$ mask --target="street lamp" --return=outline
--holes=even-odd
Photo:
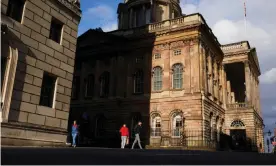
[[[269,150],[270,140],[271,139],[267,138],[267,142],[268,154],[270,150],[270,148]],[[271,135],[271,131],[270,130],[267,132],[264,132],[265,135],[267,133],[268,137],[272,136]]]

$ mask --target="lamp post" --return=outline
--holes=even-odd
[[[270,140],[268,137],[266,141],[267,141],[268,154],[270,150],[270,148],[269,150]],[[269,138],[271,135],[271,131],[269,130],[268,132],[264,132],[264,134],[267,134]]]

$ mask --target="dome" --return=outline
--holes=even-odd
[[[118,15],[119,25],[119,29],[124,29],[138,27],[151,23],[158,22],[178,17],[182,15],[182,12],[179,4],[180,4],[179,0],[124,0],[124,3],[120,3],[118,7],[118,12],[117,10]]]

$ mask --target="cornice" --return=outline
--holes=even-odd
[[[199,43],[199,40],[197,36],[193,37],[187,39],[170,42],[168,42],[161,44],[155,45],[153,49],[155,51],[159,51],[171,49],[187,46],[191,46],[197,44],[195,43]]]
[[[80,17],[82,16],[80,8],[80,0],[56,0],[63,5],[74,13]]]

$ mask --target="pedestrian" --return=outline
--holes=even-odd
[[[141,149],[142,149],[141,144],[140,138],[140,134],[142,126],[141,127],[142,123],[140,120],[136,126],[135,125],[134,131],[135,135],[135,139],[132,145],[132,150],[137,142],[138,142],[138,144],[140,148]]]
[[[77,121],[74,121],[72,127],[72,132],[71,130],[72,138],[72,146],[75,147],[76,147],[76,138],[78,134],[78,126],[76,122]]]
[[[126,124],[123,124],[123,125],[120,130],[121,136],[121,148],[124,149],[125,148],[125,144],[126,146],[129,142],[129,131],[127,127],[126,128]]]

